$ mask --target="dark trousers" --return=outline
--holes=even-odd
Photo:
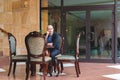
[[[34,64],[35,65],[31,64],[30,71],[31,69],[31,74],[33,77],[36,73],[36,65]]]
[[[55,56],[59,54],[60,52],[60,50],[54,49],[52,50],[50,50],[50,56],[52,59],[52,64],[55,65]]]

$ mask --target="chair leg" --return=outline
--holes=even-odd
[[[12,61],[10,61],[9,69],[8,76],[10,75],[12,66]]]
[[[64,68],[63,67],[63,63],[61,61],[61,74],[63,72]]]
[[[26,62],[26,75],[27,73],[27,60]]]
[[[43,71],[43,76],[44,80],[46,80],[46,77],[48,68],[48,64],[44,64]]]
[[[13,73],[14,76],[15,74],[16,66],[16,62],[14,62]]]
[[[79,65],[79,62],[77,60],[77,65],[79,73],[80,74],[81,73]]]
[[[52,67],[52,62],[50,61],[48,65],[47,73],[51,74],[49,75],[52,76],[52,70],[53,72]],[[40,67],[39,72],[43,72],[44,65],[42,64],[40,64]]]
[[[79,77],[78,65],[76,61],[75,61],[74,65],[75,63],[75,68],[77,77]]]
[[[28,67],[30,67],[28,61],[26,64],[26,80],[28,80],[29,74],[29,72],[30,68]]]
[[[47,71],[50,75],[51,76],[52,76],[52,72],[53,70],[52,66],[52,62],[49,62]]]
[[[58,72],[56,76],[57,78],[59,75],[60,70],[59,65],[59,61],[57,61],[57,68]]]

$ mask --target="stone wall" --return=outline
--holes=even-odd
[[[39,0],[0,0],[0,28],[4,29],[6,31],[11,33],[16,37],[17,41],[17,54],[26,54],[26,51],[24,39],[27,34],[31,31],[39,31]],[[0,51],[2,51],[4,55],[9,55],[9,49],[8,38],[6,34],[0,31]]]

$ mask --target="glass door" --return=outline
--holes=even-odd
[[[65,21],[66,25],[65,24],[66,30],[65,29],[66,37],[66,42],[67,44],[66,49],[68,53],[74,54],[74,40],[77,33],[84,31],[85,33],[85,35],[82,35],[80,41],[80,55],[79,55],[81,60],[82,59],[89,61],[91,60],[91,61],[95,60],[96,62],[96,59],[100,61],[100,60],[107,61],[111,61],[113,56],[112,53],[112,22],[112,10],[97,10],[93,11],[66,11]]]
[[[117,7],[117,16],[118,14],[117,19],[117,24],[118,22],[117,27],[117,59],[120,63],[120,7]]]
[[[86,14],[86,11],[69,11],[67,12],[66,13],[66,31],[65,29],[66,33],[66,38],[67,42],[66,40],[67,46],[66,45],[67,49],[68,54],[69,53],[73,53],[74,55],[74,47],[75,49],[74,44],[75,36],[80,32],[84,31],[84,33],[86,29],[85,28],[85,22],[86,18],[85,20],[86,16],[85,18]],[[80,41],[80,58],[86,58],[86,40],[85,35],[82,35]]]
[[[112,25],[113,27],[112,22],[112,10],[100,10],[98,11],[91,11],[90,14],[90,22],[91,26],[89,27],[91,27],[90,32],[91,30],[91,34],[92,40],[90,42],[90,50],[91,48],[90,53],[90,58],[93,59],[112,59],[112,53],[111,55],[112,51],[111,53],[112,49]]]

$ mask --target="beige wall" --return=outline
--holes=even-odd
[[[20,54],[26,54],[26,50],[24,41],[25,35],[29,33],[31,31],[35,31],[33,30],[39,31],[39,0],[0,0],[0,28],[2,28],[8,32],[10,32],[16,37],[17,41],[17,53]],[[5,54],[3,55],[8,55],[9,53],[9,48],[7,35],[3,33],[0,30],[0,51],[1,51]]]
[[[42,10],[42,33],[45,33],[47,29],[48,21],[48,10],[44,10],[43,12]],[[47,5],[48,1],[49,0],[42,0],[43,2],[42,3],[42,7],[48,7],[48,3]]]

